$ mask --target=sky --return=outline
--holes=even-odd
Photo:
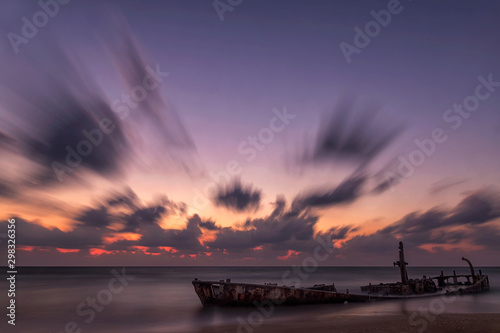
[[[500,155],[497,150],[500,136],[500,35],[500,4],[496,1],[322,1],[246,0],[188,1],[7,1],[0,11],[0,121],[0,240],[4,246],[9,220],[15,219],[18,265],[197,265],[301,265],[324,242],[333,249],[321,266],[390,265],[397,257],[398,241],[404,241],[409,265],[460,265],[463,255],[479,266],[498,266],[500,227]]]

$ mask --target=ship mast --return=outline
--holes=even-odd
[[[402,284],[407,284],[408,282],[408,277],[406,269],[407,264],[409,263],[405,262],[404,253],[403,243],[399,241],[399,261],[393,263],[395,267],[397,265],[400,269],[401,276],[401,280]]]

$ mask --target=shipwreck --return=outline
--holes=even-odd
[[[195,291],[203,306],[252,306],[267,302],[271,302],[276,305],[291,305],[352,302],[364,302],[437,296],[446,295],[457,295],[483,292],[489,290],[489,280],[487,275],[483,275],[481,270],[476,273],[472,264],[467,258],[461,258],[469,264],[470,274],[466,275],[457,275],[454,270],[452,275],[444,275],[442,270],[440,276],[409,279],[406,268],[408,264],[405,260],[403,243],[399,242],[399,261],[394,262],[394,266],[399,266],[401,277],[401,282],[389,283],[371,284],[361,287],[360,293],[341,292],[337,291],[334,284],[329,285],[323,284],[305,288],[296,288],[292,286],[280,286],[274,283],[261,284],[241,283],[233,282],[229,279],[217,281],[204,281],[196,279],[192,281]]]

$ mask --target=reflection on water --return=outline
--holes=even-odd
[[[247,318],[256,308],[203,308],[194,291],[191,281],[195,278],[206,280],[218,280],[230,277],[233,282],[251,282],[256,283],[275,282],[282,285],[281,277],[288,267],[177,267],[127,268],[125,273],[135,277],[119,292],[109,294],[109,283],[114,276],[109,268],[95,268],[32,268],[19,270],[17,288],[17,323],[15,328],[8,325],[8,332],[64,332],[67,324],[71,322],[84,332],[195,332],[202,326],[229,324],[238,324],[237,317]],[[306,320],[326,318],[332,314],[365,315],[410,314],[422,307],[429,308],[432,298],[371,303],[332,304],[275,308],[265,322],[277,322],[302,318]],[[399,271],[391,267],[324,267],[311,274],[304,285],[334,282],[339,292],[348,289],[352,292],[359,291],[359,286],[371,283],[398,281]],[[484,294],[457,297],[453,302],[445,304],[444,313],[500,313],[500,268],[482,268],[482,272],[490,276],[491,291]],[[414,267],[408,270],[410,276],[418,277],[423,275],[438,276],[441,269]],[[113,295],[109,303],[93,309],[87,302],[98,299],[99,295],[107,303],[106,294]],[[468,268],[446,268],[445,273],[455,269],[459,275],[468,273]],[[0,327],[3,333],[8,324],[2,321]],[[3,278],[0,287],[2,291],[7,289]],[[94,311],[95,317],[89,314]]]

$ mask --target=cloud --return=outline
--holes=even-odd
[[[399,181],[397,178],[393,177],[387,177],[389,178],[379,181],[377,184],[373,189],[372,192],[376,194],[378,194],[382,193],[386,191],[397,184]]]
[[[219,250],[239,251],[251,249],[261,245],[275,245],[289,240],[295,238],[303,240],[312,238],[314,231],[314,226],[319,218],[312,216],[300,216],[296,214],[284,211],[285,202],[283,198],[278,198],[275,204],[276,208],[267,218],[249,219],[244,222],[241,229],[237,229],[233,227],[222,228],[216,235],[216,239],[205,243],[209,248]]]
[[[273,203],[274,207],[274,209],[270,216],[270,219],[274,219],[282,215],[286,207],[286,200],[284,196],[282,195],[278,195],[275,202]]]
[[[481,245],[477,240],[486,237],[482,234],[486,230],[495,230],[493,234],[498,234],[498,229],[484,225],[500,218],[500,200],[497,193],[489,189],[482,189],[470,193],[452,209],[446,209],[435,207],[424,212],[413,212],[405,216],[400,220],[395,222],[372,234],[357,236],[345,243],[344,251],[349,251],[354,249],[366,252],[375,251],[383,252],[389,249],[395,241],[401,240],[410,248],[416,248],[425,244],[454,244],[465,242]]]
[[[75,183],[84,184],[88,172],[111,180],[122,176],[131,164],[140,162],[141,166],[158,164],[192,169],[190,154],[195,151],[194,143],[176,111],[163,101],[160,87],[147,92],[147,98],[136,103],[136,108],[130,107],[125,116],[120,96],[130,94],[133,88],[142,86],[145,75],[157,70],[156,64],[146,62],[142,49],[122,17],[110,11],[103,21],[112,22],[111,27],[103,28],[101,36],[105,36],[101,48],[95,48],[96,52],[101,52],[103,63],[114,65],[117,79],[111,90],[121,91],[117,100],[108,100],[109,89],[103,90],[96,82],[98,75],[77,56],[80,50],[72,50],[58,40],[56,35],[51,35],[41,43],[36,43],[24,49],[22,55],[6,54],[8,65],[0,67],[2,110],[4,123],[0,125],[0,153],[10,152],[25,159],[28,165],[17,172],[18,176],[7,179],[15,184],[19,191],[51,186],[60,185],[59,180]],[[106,122],[108,131],[103,130],[102,122]],[[3,194],[7,193],[4,185]]]
[[[184,214],[184,205],[163,199],[159,204],[143,205],[139,202],[128,214],[121,211],[112,211],[116,206],[117,202],[124,203],[128,200],[120,200],[116,198],[136,198],[135,193],[129,189],[123,194],[114,194],[110,197],[105,199],[96,207],[85,207],[75,218],[76,223],[72,231],[63,231],[57,228],[45,227],[34,222],[30,222],[18,217],[14,217],[16,221],[16,230],[23,235],[18,236],[19,245],[29,246],[80,249],[98,248],[109,251],[116,250],[131,250],[133,246],[156,247],[162,246],[175,248],[191,253],[196,253],[205,249],[197,239],[202,235],[201,228],[217,230],[215,223],[209,220],[203,220],[196,214],[187,220],[185,229],[164,229],[159,225],[160,219],[166,215],[175,213]],[[122,239],[110,244],[104,243],[104,237],[119,234],[126,234],[131,232],[136,233],[140,236],[135,240]],[[6,222],[1,222],[0,227],[6,229]]]
[[[437,182],[433,183],[429,189],[429,193],[436,194],[452,187],[466,182],[468,179],[463,177],[459,177],[455,176],[456,177],[448,177]]]
[[[317,131],[315,141],[306,141],[304,150],[298,159],[304,165],[311,164],[317,166],[321,165],[330,168],[334,163],[347,162],[354,165],[354,169],[348,177],[338,185],[326,189],[322,188],[299,194],[293,204],[293,209],[298,211],[310,207],[325,207],[353,202],[366,193],[382,193],[392,185],[392,181],[386,180],[379,182],[381,171],[372,176],[369,169],[370,163],[384,151],[402,132],[404,128],[402,125],[394,125],[394,121],[388,122],[379,117],[381,107],[372,104],[367,107],[363,107],[352,98],[344,97]],[[379,183],[370,191],[362,192],[363,187],[371,177]]]
[[[164,217],[175,215],[184,215],[186,212],[186,204],[181,202],[175,202],[170,200],[165,196],[160,196],[156,201],[158,202],[147,204],[142,204],[135,192],[130,188],[127,187],[123,192],[114,192],[107,197],[97,202],[96,207],[86,207],[74,219],[88,226],[99,227],[106,227],[113,223],[117,223],[121,228],[120,232],[134,232],[140,229],[142,225],[156,224]]]
[[[269,248],[276,251],[285,251],[291,250],[302,253],[307,254],[312,254],[319,244],[318,240],[320,239],[326,242],[326,240],[339,241],[344,240],[349,234],[359,229],[351,225],[346,226],[339,226],[333,227],[325,231],[319,231],[315,233],[311,237],[300,239],[293,237],[286,241],[270,245]]]
[[[375,105],[371,105],[364,109],[359,106],[353,98],[345,97],[336,107],[317,132],[315,141],[311,144],[310,142],[306,142],[306,147],[311,147],[304,152],[301,160],[305,163],[315,163],[327,161],[344,160],[358,162],[360,169],[364,168],[367,164],[384,150],[388,145],[394,141],[403,130],[402,126],[389,125],[386,123],[377,122],[376,116],[379,112],[379,106]]]
[[[128,119],[127,124],[135,131],[142,133],[140,142],[136,142],[136,153],[148,159],[160,156],[168,157],[170,163],[178,159],[183,163],[187,162],[185,158],[180,159],[179,152],[186,151],[193,152],[195,148],[194,142],[183,123],[180,116],[173,107],[167,104],[164,100],[161,93],[161,86],[147,91],[147,98],[137,103],[135,107],[130,107],[127,103],[114,101],[121,111],[119,115]],[[135,88],[144,86],[144,78],[154,71],[168,74],[164,66],[149,64],[145,61],[144,51],[140,46],[124,17],[116,13],[115,9],[108,11],[112,23],[109,28],[114,47],[108,50],[118,73],[120,73],[127,91],[131,91]],[[146,156],[142,150],[146,150],[150,153]],[[167,80],[163,76],[160,80]]]
[[[446,219],[445,223],[450,225],[463,224],[471,224],[476,225],[485,223],[497,218],[500,217],[500,194],[495,192],[491,189],[483,189],[471,193],[457,205],[450,216]]]
[[[489,251],[500,251],[498,244],[500,229],[496,223],[500,217],[500,197],[496,191],[486,188],[469,193],[453,208],[434,207],[426,211],[407,214],[399,220],[371,234],[363,235],[354,235],[359,229],[350,225],[336,226],[324,231],[317,231],[318,218],[308,210],[296,211],[288,209],[284,197],[278,196],[273,204],[274,210],[267,216],[249,219],[231,227],[220,227],[213,220],[194,215],[186,218],[185,226],[180,228],[165,228],[163,218],[173,214],[184,216],[181,204],[165,201],[145,205],[138,201],[130,206],[124,198],[135,198],[135,193],[129,189],[121,193],[115,193],[103,199],[93,208],[85,207],[76,217],[77,223],[72,231],[63,231],[57,228],[50,228],[16,217],[19,234],[19,244],[43,248],[81,249],[89,255],[89,249],[98,249],[114,255],[126,253],[132,258],[130,252],[157,253],[173,258],[184,254],[197,256],[211,253],[210,259],[218,263],[237,262],[247,258],[255,258],[261,262],[270,263],[278,257],[293,261],[301,260],[303,256],[314,253],[320,240],[331,239],[338,245],[327,263],[368,262],[380,264],[395,257],[397,244],[401,239],[412,257],[425,262],[433,252],[438,251],[445,259],[447,253],[458,255],[455,251],[485,247]],[[299,255],[288,258],[290,251]],[[1,222],[0,227],[4,229],[6,222]]]
[[[134,232],[141,228],[145,225],[150,225],[157,224],[162,216],[166,211],[165,207],[159,205],[136,209],[133,213],[128,215],[122,216],[122,218],[126,223],[122,231],[127,232]]]
[[[198,215],[194,215],[188,219],[185,229],[164,229],[156,224],[142,225],[140,231],[142,235],[141,239],[137,243],[136,245],[150,247],[172,247],[178,250],[190,253],[195,253],[206,250],[204,246],[200,242],[198,238],[203,234],[199,226],[202,221]]]
[[[220,230],[222,228],[218,226],[217,226],[215,222],[211,220],[206,220],[208,221],[201,221],[199,222],[199,226],[204,229],[212,231],[216,230]]]
[[[500,228],[498,227],[484,225],[482,226],[476,226],[473,231],[473,234],[470,236],[471,240],[474,244],[482,245],[487,249],[496,251],[500,253],[500,241],[499,243],[500,235]]]
[[[389,170],[397,170],[397,163],[398,163],[396,159],[392,159],[386,166],[376,172],[372,177],[373,181],[375,182],[375,186],[372,188],[371,193],[376,194],[380,194],[392,188],[398,184],[403,180],[402,177],[399,177],[394,173]]]
[[[11,148],[15,146],[15,139],[8,135],[0,131],[0,148],[6,149]]]
[[[62,248],[83,249],[94,246],[99,246],[102,242],[102,236],[105,231],[96,228],[85,226],[77,226],[71,231],[63,231],[57,228],[48,228],[33,222],[26,221],[25,219],[14,216],[16,223],[16,245]],[[7,222],[0,222],[0,228],[7,231]]]
[[[285,211],[285,203],[283,197],[278,197],[275,203],[275,210],[268,216],[263,218],[251,219],[246,220],[240,228],[230,227],[223,228],[217,231],[215,240],[203,243],[210,248],[208,249],[222,251],[224,250],[241,252],[250,250],[260,246],[266,246],[270,249],[284,251],[291,250],[303,252],[304,251],[312,251],[317,244],[315,244],[315,226],[319,217],[306,214],[299,214],[289,211]],[[354,229],[352,226],[335,229],[330,229],[327,233],[334,236],[334,239],[343,238],[346,234]]]
[[[0,179],[0,197],[12,197],[16,195],[17,193],[17,191],[15,189],[15,184],[13,184],[7,180],[4,179]]]
[[[140,204],[138,203],[139,199],[135,192],[130,188],[126,188],[124,192],[125,193],[115,193],[110,196],[106,201],[106,205],[113,207],[121,206],[126,207],[133,209],[135,208]]]
[[[165,142],[175,147],[194,149],[194,144],[186,129],[183,125],[178,114],[171,108],[167,108],[162,98],[159,90],[154,90],[149,93],[148,98],[143,101],[138,107],[142,112],[136,112],[130,116],[134,118],[138,118],[144,126],[158,133],[161,137],[159,142]],[[128,59],[119,54],[120,50],[116,50],[117,53],[115,58],[119,69],[123,70],[127,69],[127,83],[131,90],[137,86],[141,86],[145,77],[150,73],[146,70],[147,64],[140,59],[139,55],[135,52],[133,58]],[[122,38],[121,41],[125,43],[124,48],[135,51],[133,47],[134,46],[129,38]],[[124,36],[121,30],[117,36]],[[156,145],[159,141],[155,141]]]
[[[224,207],[228,209],[240,212],[252,210],[257,210],[260,204],[261,196],[262,194],[260,190],[254,190],[252,186],[245,186],[241,184],[240,180],[236,179],[225,187],[224,186],[220,186],[214,200],[215,205]]]
[[[39,51],[44,55],[28,60],[14,59],[10,67],[2,67],[3,84],[9,83],[3,97],[8,120],[19,125],[19,130],[9,134],[14,138],[21,154],[36,163],[37,167],[24,182],[25,186],[42,186],[51,184],[58,181],[52,163],[57,163],[68,168],[66,174],[68,178],[75,177],[83,170],[88,170],[104,176],[119,175],[123,158],[128,146],[123,127],[96,84],[90,76],[82,73],[83,63],[66,51],[54,41],[46,41]],[[113,131],[108,134],[98,133],[101,119],[108,119],[113,125]],[[96,144],[81,146],[82,140],[93,140]],[[78,154],[79,148],[86,153]],[[83,132],[89,133],[90,139]],[[71,169],[78,164],[78,169]]]
[[[362,195],[362,188],[368,179],[367,175],[362,174],[360,175],[353,175],[342,182],[332,189],[326,190],[325,191],[317,190],[307,193],[299,194],[294,200],[292,206],[292,211],[299,212],[307,208],[314,207],[327,207],[342,204],[350,203],[354,201]]]
[[[76,217],[76,221],[81,222],[88,226],[92,226],[100,228],[109,226],[113,222],[112,217],[108,212],[107,208],[103,206],[96,209],[90,208],[83,211],[80,215]]]

